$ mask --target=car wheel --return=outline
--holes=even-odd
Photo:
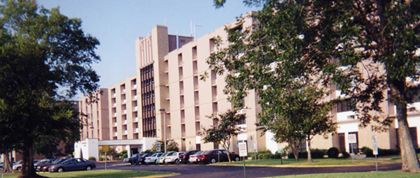
[[[64,172],[64,169],[60,167],[60,168],[57,169],[57,172]]]
[[[175,161],[176,164],[180,164],[181,162],[181,160],[177,159]]]
[[[86,169],[88,171],[92,170],[92,167],[91,166],[87,166]]]
[[[214,158],[212,158],[211,161],[211,163],[216,163],[216,159]]]
[[[237,157],[236,156],[235,161],[239,161],[240,159],[241,158]]]
[[[21,167],[17,167],[16,170],[19,172],[21,172]]]

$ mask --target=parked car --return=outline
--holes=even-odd
[[[190,156],[200,151],[197,150],[191,150],[186,152],[182,155],[181,155],[180,159],[182,164],[183,163],[185,164],[189,162],[189,160]]]
[[[95,162],[83,159],[75,158],[70,158],[72,159],[68,159],[60,163],[56,164],[53,165],[49,167],[49,172],[62,172],[67,171],[86,170],[91,170],[95,168],[96,168],[96,166]]]
[[[13,163],[12,168],[12,169],[16,171],[20,171],[22,167],[22,160],[20,160],[18,161]]]
[[[197,156],[197,159],[199,163],[210,163],[223,162],[228,161],[228,154],[230,154],[231,159],[235,161],[239,161],[240,159],[238,155],[234,153],[229,153],[228,151],[221,149],[214,149],[216,150],[212,150],[203,152]]]
[[[4,169],[3,168],[3,162],[0,162],[0,170]]]
[[[199,151],[195,153],[190,155],[188,159],[188,162],[191,163],[198,163],[199,160],[198,157],[200,155],[204,152],[201,151]]]
[[[145,158],[152,155],[154,153],[150,152],[146,152],[148,153],[141,153],[135,154],[131,157],[128,160],[128,162],[132,165],[145,164]]]
[[[163,154],[156,160],[156,164],[165,164],[165,162],[166,156],[173,153],[173,151],[168,151],[170,152],[167,152]]]
[[[174,152],[170,153],[167,155],[165,157],[164,163],[173,163],[180,164],[181,162],[181,158],[182,160],[181,156],[182,156],[186,153],[182,152]]]
[[[157,159],[163,154],[161,153],[155,153],[150,156],[146,157],[145,162],[145,164],[155,164]]]
[[[36,167],[36,170],[41,172],[45,172],[49,171],[50,166],[57,164],[61,164],[59,163],[66,161],[68,159],[72,159],[70,158],[61,158],[57,159],[52,159],[51,162],[47,163],[44,163]]]
[[[34,164],[34,167],[36,171],[41,171],[42,167],[46,166],[46,165],[50,164],[55,160],[53,159],[45,159],[41,160]]]

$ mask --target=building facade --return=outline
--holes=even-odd
[[[174,140],[182,151],[197,149],[202,150],[209,150],[219,146],[212,143],[205,143],[202,139],[203,129],[209,128],[214,124],[212,119],[207,118],[213,114],[222,113],[231,108],[231,104],[223,90],[226,84],[223,75],[218,75],[210,69],[206,61],[210,54],[218,49],[217,41],[221,39],[221,47],[227,47],[227,34],[224,26],[197,39],[186,36],[180,36],[168,34],[168,28],[164,26],[155,26],[147,37],[141,37],[136,40],[136,75],[106,89],[101,89],[102,94],[99,102],[92,105],[87,104],[85,97],[79,103],[81,113],[93,114],[92,119],[87,119],[87,123],[93,123],[82,130],[82,138],[96,138],[105,143],[117,143],[123,145],[127,144],[126,149],[133,151],[133,146],[127,143],[136,145],[135,148],[139,151],[150,148],[158,140]],[[313,139],[312,148],[326,149],[333,147],[352,153],[363,146],[372,147],[374,136],[379,148],[392,149],[398,148],[397,130],[398,126],[395,121],[387,131],[383,132],[374,131],[371,127],[360,127],[356,115],[353,111],[349,101],[339,91],[332,88],[330,99],[343,98],[341,102],[337,104],[331,112],[332,119],[338,123],[337,132],[326,136],[317,136]],[[236,142],[247,142],[249,152],[269,150],[274,153],[285,145],[274,142],[273,134],[269,132],[263,133],[257,127],[258,119],[257,115],[261,109],[258,103],[258,95],[251,90],[245,99],[245,109],[241,110],[246,114],[246,120],[237,126],[243,128],[240,134],[231,140],[233,147],[231,151],[238,151]],[[420,122],[420,102],[409,105],[409,122],[414,140],[416,145],[420,141],[418,137]],[[381,106],[384,112],[380,114],[382,118],[389,117],[395,117],[395,107],[391,102],[383,102]],[[253,20],[246,17],[244,25],[249,27]],[[201,74],[207,76],[205,81],[200,79]],[[82,121],[86,115],[81,116]]]

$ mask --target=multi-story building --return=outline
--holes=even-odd
[[[218,75],[210,69],[207,63],[207,59],[217,48],[216,42],[221,39],[221,48],[226,46],[227,33],[224,26],[197,39],[191,37],[172,35],[168,34],[168,28],[164,26],[155,26],[149,36],[136,39],[136,75],[106,89],[101,89],[102,93],[107,93],[99,101],[102,113],[93,115],[91,120],[87,119],[89,127],[94,133],[89,135],[88,131],[82,130],[82,138],[99,138],[99,145],[117,145],[124,146],[129,152],[133,151],[150,149],[157,140],[175,140],[182,151],[194,149],[208,150],[219,146],[212,143],[205,143],[202,138],[203,129],[211,127],[214,123],[208,116],[226,111],[232,107],[223,90],[225,86],[225,76]],[[359,123],[348,99],[344,99],[331,111],[332,119],[338,123],[337,133],[326,136],[316,136],[313,140],[312,147],[327,149],[334,146],[344,151],[353,152],[364,146],[372,147],[372,138],[374,135],[380,148],[392,149],[398,147],[398,142],[396,129],[398,127],[395,121],[386,132],[377,132],[368,127],[359,127]],[[243,129],[239,135],[231,140],[233,146],[232,151],[237,151],[236,143],[244,141],[248,143],[248,151],[255,151],[269,150],[274,152],[281,148],[282,144],[276,143],[273,138],[273,134],[269,132],[264,133],[255,125],[258,121],[257,114],[261,109],[258,103],[258,95],[251,90],[245,99],[245,109],[246,119],[237,125]],[[419,141],[417,128],[420,124],[420,102],[415,102],[409,109],[409,123],[412,128],[413,139],[416,146]],[[395,109],[393,104],[389,102],[383,102],[381,106],[384,112],[380,114],[382,118],[395,116]],[[80,102],[81,113],[93,113],[97,112],[98,105],[87,105],[84,97]],[[339,90],[332,89],[331,100],[342,96]],[[252,19],[246,18],[244,25],[248,26],[252,24]],[[206,80],[200,80],[200,75],[208,76]]]
[[[80,138],[83,140],[89,138],[94,138],[102,140],[107,140],[110,138],[109,131],[110,127],[109,126],[109,116],[108,111],[109,113],[108,94],[108,89],[104,88],[101,88],[90,97],[86,96],[77,102],[79,115],[82,127],[81,128],[81,134]]]

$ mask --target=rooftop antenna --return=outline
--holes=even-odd
[[[197,29],[197,27],[203,27],[201,25],[193,24],[192,20],[191,22],[190,20],[190,31],[191,37],[192,35],[195,40],[197,35],[196,33]]]

